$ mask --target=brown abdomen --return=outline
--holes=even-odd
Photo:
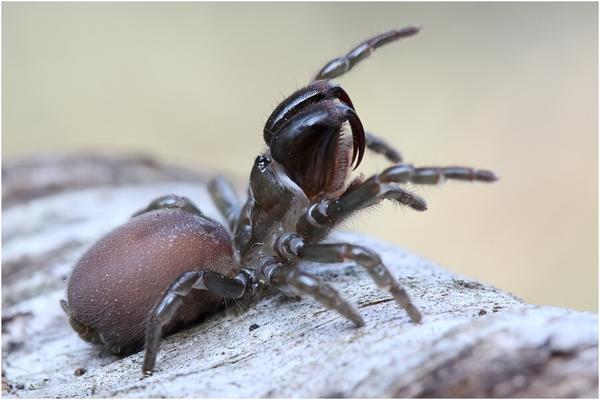
[[[71,317],[80,323],[92,329],[104,342],[112,347],[120,346],[122,352],[132,352],[142,344],[146,323],[154,306],[162,297],[172,282],[182,273],[190,270],[209,269],[232,277],[236,272],[232,257],[231,241],[225,228],[213,220],[177,209],[167,209],[148,212],[134,218],[109,233],[90,248],[76,265],[68,283],[67,296]],[[189,323],[204,315],[218,310],[222,301],[219,297],[200,290],[193,290],[186,298],[175,319],[164,331],[168,332],[183,323]]]

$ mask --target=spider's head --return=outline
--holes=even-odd
[[[344,91],[343,96],[338,94],[339,98],[331,96],[314,97],[312,102],[304,100],[304,104],[297,105],[292,115],[279,116],[276,124],[277,130],[265,136],[265,140],[269,146],[272,158],[284,166],[288,175],[304,192],[311,200],[315,198],[330,198],[339,195],[344,189],[353,165],[358,166],[362,159],[365,148],[365,134],[361,123]],[[324,89],[316,87],[320,90],[340,90],[328,84]],[[298,92],[290,97],[299,96]],[[274,113],[283,113],[277,109]],[[318,82],[312,86],[322,84]]]

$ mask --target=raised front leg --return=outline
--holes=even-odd
[[[351,70],[357,64],[371,55],[375,49],[388,43],[417,34],[421,28],[417,27],[407,27],[399,30],[392,30],[378,35],[363,42],[351,50],[344,56],[329,61],[316,75],[312,81],[333,79],[342,75]]]
[[[493,182],[498,179],[494,173],[490,171],[457,166],[447,167],[419,167],[417,168],[410,164],[400,164],[388,168],[379,175],[379,181],[384,182],[405,183],[410,182],[420,184],[437,184],[442,182],[446,179],[469,181],[489,182]]]
[[[192,289],[205,290],[218,295],[224,298],[239,298],[243,296],[248,282],[247,275],[243,272],[239,274],[234,278],[230,278],[210,270],[196,270],[186,272],[179,276],[171,285],[160,301],[156,305],[153,310],[150,317],[146,328],[145,343],[145,352],[143,364],[143,373],[149,374],[153,371],[159,347],[163,326],[168,325],[176,315],[178,310],[183,303],[183,298],[189,294]]]

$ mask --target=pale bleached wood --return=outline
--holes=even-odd
[[[414,325],[385,292],[377,290],[365,272],[349,264],[321,266],[307,263],[304,267],[321,275],[357,304],[368,325],[358,329],[338,315],[306,300],[294,300],[278,295],[262,300],[245,311],[234,307],[163,341],[155,375],[140,379],[141,352],[120,360],[80,340],[69,326],[58,302],[64,295],[64,283],[73,264],[88,246],[153,198],[164,193],[185,194],[199,204],[207,215],[218,216],[201,183],[159,179],[136,185],[126,182],[79,185],[64,184],[60,193],[38,195],[13,203],[2,213],[3,395],[7,397],[254,397],[424,397],[466,396],[489,397],[597,397],[598,376],[597,315],[552,307],[528,305],[518,298],[482,283],[449,272],[412,253],[359,234],[339,233],[332,239],[364,244],[376,250],[408,290],[425,317],[422,325]],[[73,374],[78,367],[88,371],[80,377]],[[68,182],[69,169],[63,169]]]

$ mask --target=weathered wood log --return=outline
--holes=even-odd
[[[112,154],[84,153],[50,153],[16,159],[4,163],[2,167],[3,188],[2,193],[2,207],[6,208],[24,201],[52,194],[84,188],[106,186],[117,186],[129,184],[138,184],[146,182],[171,182],[180,181],[189,182],[204,181],[208,178],[206,174],[156,162],[153,158],[141,154],[125,157]]]
[[[598,322],[595,314],[553,307],[535,306],[490,286],[450,272],[404,250],[361,235],[339,232],[334,239],[358,243],[374,248],[407,289],[424,315],[423,323],[415,326],[386,292],[378,290],[364,271],[350,264],[332,265],[303,265],[340,289],[362,312],[367,325],[358,329],[335,313],[307,300],[290,299],[276,294],[243,310],[235,306],[163,341],[155,374],[142,379],[141,373],[142,352],[120,359],[79,339],[71,329],[59,305],[69,271],[88,246],[156,196],[168,193],[186,194],[209,215],[220,218],[208,197],[200,174],[163,167],[154,161],[143,183],[120,179],[109,180],[103,171],[143,170],[149,161],[95,156],[92,163],[78,157],[79,177],[74,178],[71,162],[53,162],[52,190],[36,175],[44,171],[43,162],[4,165],[3,176],[16,176],[16,170],[28,179],[4,180],[3,196],[9,196],[3,215],[2,300],[2,358],[3,396],[10,397],[443,397],[592,397],[598,396]]]

